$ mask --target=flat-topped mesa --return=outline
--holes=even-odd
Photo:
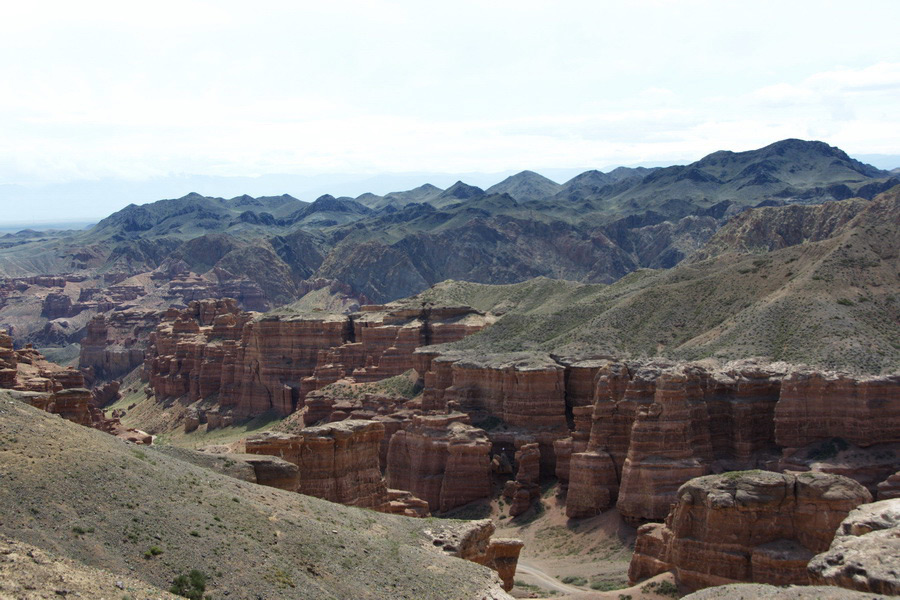
[[[386,478],[389,487],[409,491],[427,501],[432,511],[446,511],[469,502],[490,496],[492,490],[490,453],[492,445],[486,433],[482,430],[471,426],[468,414],[453,413],[445,415],[415,416],[405,429],[397,431],[391,438],[387,458]]]
[[[854,508],[872,500],[869,492],[855,481],[840,476],[820,473],[783,474],[760,471],[726,473],[692,479],[678,489],[677,500],[663,523],[651,523],[640,527],[628,579],[633,583],[668,570],[673,571],[679,585],[688,590],[737,582],[752,582],[782,585],[808,583],[807,564],[814,555],[827,549],[838,525]]]
[[[838,437],[858,446],[865,447],[879,444],[900,442],[900,374],[874,377],[855,377],[845,374],[816,372],[804,370],[793,372],[783,380],[781,396],[776,409],[776,442],[790,453],[790,449],[796,449],[823,439]]]
[[[412,368],[414,350],[433,341],[453,341],[483,328],[491,319],[472,309],[462,307],[410,309],[389,305],[377,307],[366,306],[364,311],[350,315],[312,313],[305,315],[272,313],[261,316],[241,312],[233,301],[193,301],[187,310],[167,310],[165,320],[153,334],[145,372],[158,398],[187,396],[189,401],[212,400],[223,410],[239,418],[251,417],[267,411],[287,415],[302,407],[305,395],[349,375],[357,381],[373,381],[400,374]]]
[[[273,433],[269,432],[252,436],[245,440],[247,453],[273,455],[299,466],[299,484],[295,491],[342,504],[384,510],[389,501],[388,491],[380,471],[378,456],[379,446],[384,433],[383,424],[374,421],[349,420],[306,428],[294,434]]]

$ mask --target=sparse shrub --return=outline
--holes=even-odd
[[[160,547],[156,546],[151,546],[148,550],[144,552],[144,558],[148,559],[159,555],[163,553],[163,551]]]
[[[655,593],[659,595],[666,596],[673,598],[679,598],[681,595],[678,590],[677,586],[673,583],[668,581],[659,581],[657,582],[652,582],[642,586],[641,591],[647,593]]]
[[[628,586],[627,581],[619,580],[595,580],[590,583],[590,588],[597,591],[611,591],[623,588]]]
[[[566,584],[578,586],[583,586],[587,585],[587,580],[583,577],[572,575],[563,577],[561,581]]]
[[[837,303],[844,306],[853,306],[854,302],[850,300],[845,298],[837,299]]]
[[[186,575],[178,575],[173,581],[172,585],[168,592],[193,600],[203,600],[203,595],[205,591],[207,578],[205,574],[199,570],[193,569]]]

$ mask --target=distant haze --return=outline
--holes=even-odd
[[[736,3],[692,0],[580,1],[549,2],[521,1],[431,3],[383,0],[333,3],[166,0],[145,4],[89,0],[77,3],[54,1],[6,5],[0,25],[0,77],[0,220],[22,222],[101,217],[125,205],[196,192],[224,196],[290,193],[307,201],[324,192],[336,195],[394,191],[429,182],[444,187],[459,179],[484,187],[527,168],[561,182],[579,171],[617,166],[687,163],[717,150],[750,150],[783,138],[820,139],[880,168],[898,168],[900,152],[900,45],[895,42],[900,3],[890,0],[855,3],[817,1]]]

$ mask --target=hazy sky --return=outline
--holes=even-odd
[[[900,45],[897,41],[900,2],[623,1],[335,2],[162,1],[146,2],[33,2],[6,3],[0,27],[0,185],[35,186],[98,179],[136,181],[175,175],[242,176],[293,174],[428,172],[493,172],[691,161],[717,149],[746,150],[788,137],[823,140],[854,154],[900,154]],[[5,218],[34,215],[35,208],[0,199]]]

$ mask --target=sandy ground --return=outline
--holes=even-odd
[[[497,526],[496,536],[519,538],[525,542],[515,579],[516,585],[510,594],[518,598],[566,598],[582,600],[649,600],[673,597],[653,593],[654,582],[673,582],[671,574],[665,574],[632,587],[628,585],[627,573],[636,534],[635,529],[626,524],[614,509],[586,519],[570,519],[565,516],[565,501],[557,495],[558,485],[546,487],[541,498],[542,510],[533,510],[512,520],[508,515],[508,506],[503,499],[469,505],[461,513],[448,515],[464,518],[491,518]]]

